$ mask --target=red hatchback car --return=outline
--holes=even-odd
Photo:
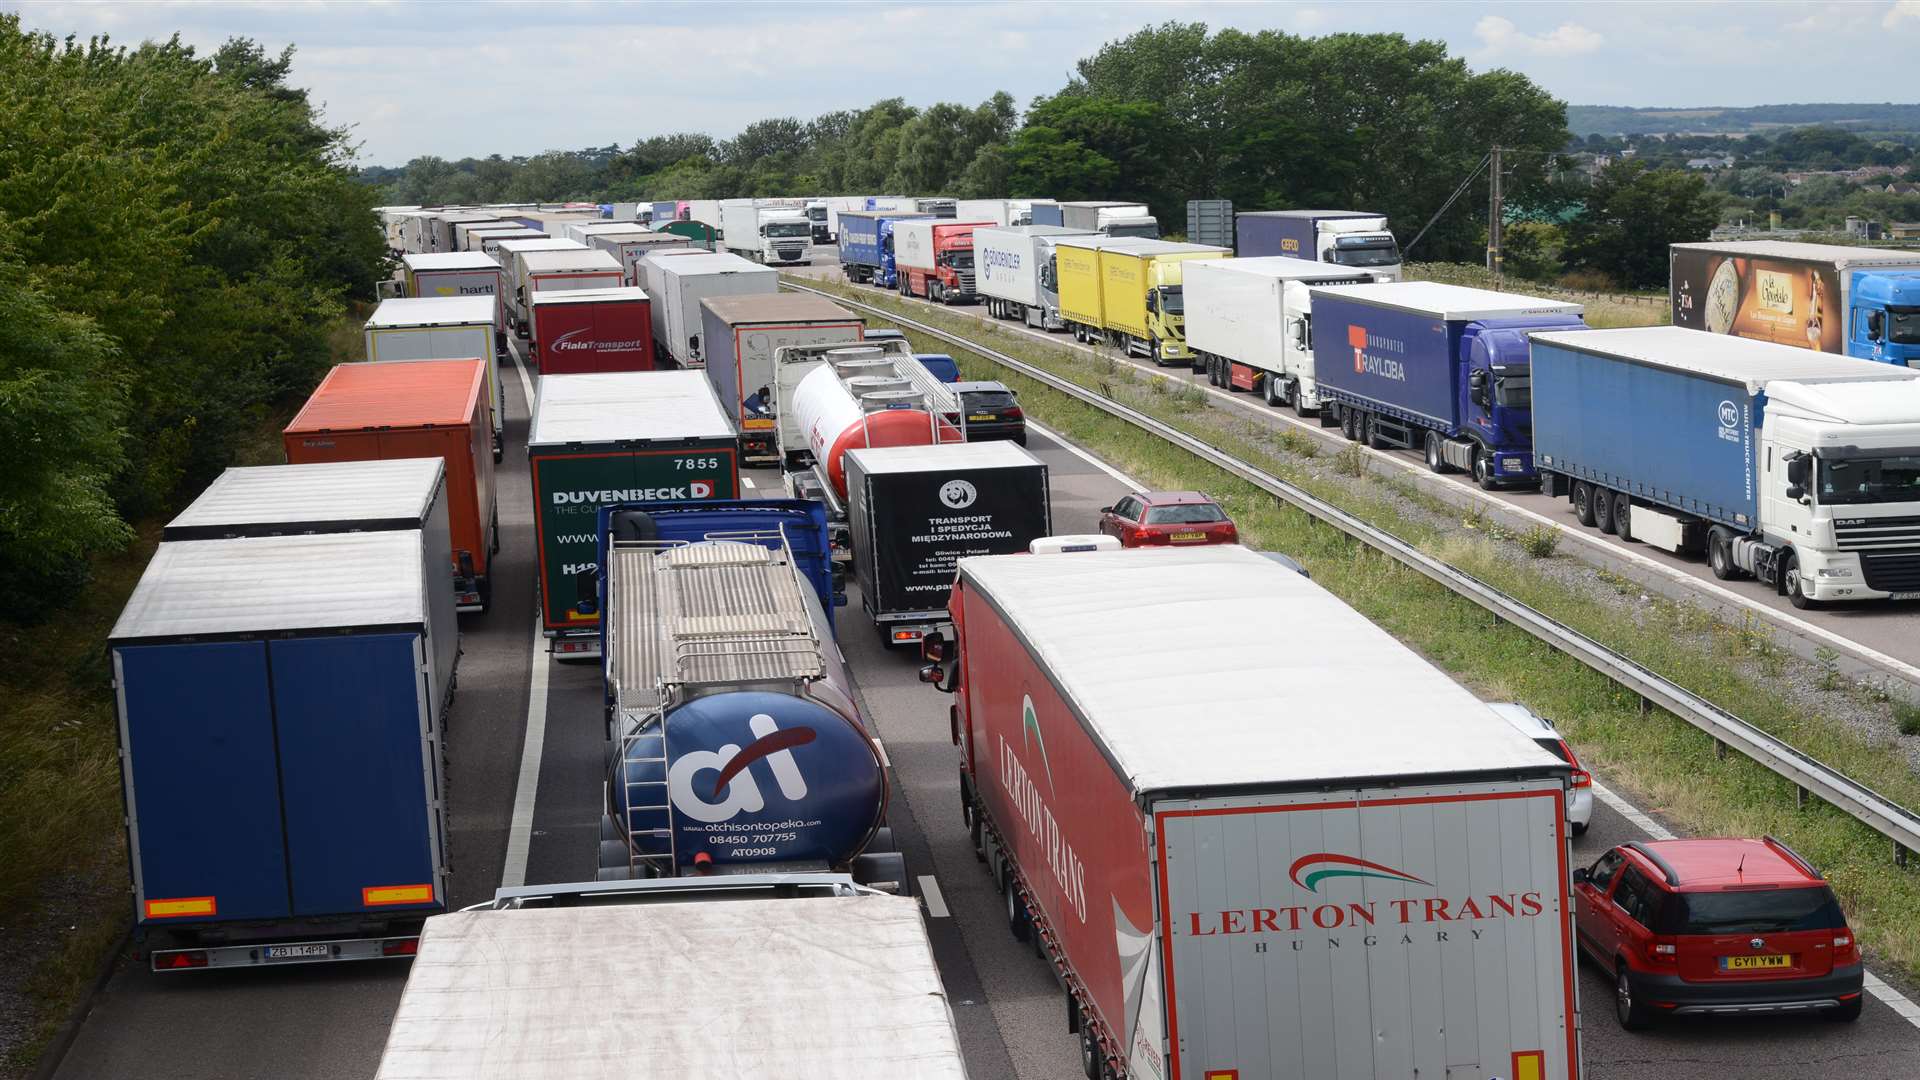
[[[1636,1029],[1663,1015],[1820,1012],[1833,1021],[1854,1021],[1861,1013],[1864,972],[1860,952],[1838,903],[1824,878],[1784,843],[1769,837],[1762,839],[1686,839],[1630,843],[1611,849],[1592,865],[1575,871],[1576,933],[1583,951],[1614,976],[1616,1013],[1623,1028]]]
[[[1119,538],[1123,547],[1218,544],[1238,543],[1237,529],[1226,513],[1212,500],[1200,492],[1179,491],[1175,492],[1137,492],[1102,510],[1098,531]]]

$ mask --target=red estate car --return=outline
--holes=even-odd
[[[1176,491],[1172,492],[1137,492],[1102,510],[1098,531],[1118,537],[1124,547],[1238,543],[1237,529],[1226,513],[1212,500],[1200,492]]]
[[[1816,1012],[1836,1021],[1853,1021],[1861,1015],[1864,972],[1860,952],[1837,901],[1823,877],[1785,844],[1769,836],[1763,839],[1686,839],[1630,843],[1611,849],[1590,867],[1574,871],[1577,937],[1584,952],[1614,976],[1616,1013],[1622,1026],[1632,1031],[1663,1015]]]

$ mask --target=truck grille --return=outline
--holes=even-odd
[[[1920,551],[1893,554],[1866,554],[1861,557],[1864,579],[1869,588],[1889,592],[1920,592]]]
[[[958,275],[960,292],[972,294],[976,291],[975,285],[976,277],[974,271],[961,271]]]
[[[1903,517],[1854,519],[1836,518],[1834,527],[1837,549],[1844,551],[1875,551],[1895,548],[1908,549],[1920,546],[1920,517]]]
[[[778,249],[779,257],[784,260],[797,260],[804,254],[804,247],[796,246],[794,247],[782,247]]]

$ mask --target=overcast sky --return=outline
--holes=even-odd
[[[693,129],[726,137],[757,118],[858,108],[892,95],[919,105],[945,100],[972,104],[1003,88],[1021,104],[1063,86],[1076,60],[1138,27],[1170,19],[1305,33],[1393,31],[1442,40],[1477,69],[1502,66],[1521,71],[1570,104],[1737,105],[1913,98],[1916,84],[1896,77],[1911,72],[1920,39],[1920,0],[1843,3],[1375,3],[1035,2],[1008,4],[759,3],[731,0],[700,4],[461,2],[58,3],[0,1],[31,28],[84,37],[103,32],[126,44],[179,32],[188,43],[211,49],[230,36],[251,36],[271,49],[296,45],[295,81],[310,89],[332,123],[354,125],[366,164],[399,164],[422,153],[454,158],[630,143],[651,134]]]

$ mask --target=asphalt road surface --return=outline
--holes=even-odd
[[[977,1080],[1057,1080],[1078,1075],[1074,1037],[1065,1032],[1066,1002],[1050,970],[1006,932],[1000,901],[972,851],[959,817],[957,767],[947,723],[947,698],[916,682],[917,657],[884,649],[855,599],[838,613],[839,636],[892,767],[896,798],[891,818],[928,915],[929,933],[954,1008],[970,1073]],[[123,961],[55,1075],[76,1080],[208,1080],[370,1076],[375,1069],[408,966],[400,961],[160,976]],[[523,743],[535,643],[530,509],[524,450],[527,409],[518,378],[507,376],[507,455],[498,474],[503,534],[493,612],[464,618],[458,692],[448,726],[454,905],[482,902],[500,883]],[[1602,1080],[1695,1074],[1804,1080],[1870,1080],[1920,1077],[1920,1031],[1875,1000],[1856,1025],[1777,1019],[1674,1024],[1630,1035],[1613,1023],[1607,980],[1591,971],[1584,976],[1586,1076]],[[605,736],[596,666],[554,664],[540,654],[548,672],[547,713],[526,870],[528,883],[590,879],[594,872]],[[1051,467],[1055,532],[1091,531],[1099,509],[1128,488],[1124,482],[1037,432],[1030,448]],[[1645,833],[1604,805],[1588,835],[1575,843],[1576,861],[1587,863],[1610,845]],[[778,490],[771,472],[749,473],[758,490]]]
[[[1807,653],[1820,644],[1860,646],[1896,661],[1890,667],[1867,656],[1868,666],[1891,672],[1920,687],[1920,602],[1865,602],[1804,611],[1794,609],[1783,595],[1752,580],[1717,581],[1702,558],[1679,556],[1579,525],[1567,499],[1554,499],[1534,491],[1482,492],[1470,479],[1457,475],[1437,476],[1427,471],[1419,451],[1362,449],[1367,453],[1396,461],[1427,480],[1455,489],[1455,497],[1468,494],[1492,499],[1531,522],[1550,522],[1563,528],[1567,543],[1563,549],[1612,569],[1654,568],[1668,592],[1691,595],[1737,610],[1750,607],[1808,639]],[[1346,445],[1336,429],[1323,429],[1316,418],[1301,419],[1291,411],[1270,407],[1246,393],[1210,387],[1204,374],[1195,374],[1184,367],[1159,367],[1137,357],[1127,360],[1137,368],[1190,382],[1206,391],[1216,404],[1277,426],[1286,424],[1331,444]],[[1001,330],[1072,348],[1072,335],[1039,331],[992,319],[981,305],[943,307],[948,313],[997,323]],[[835,247],[815,247],[810,265],[784,268],[793,274],[842,281]],[[878,295],[898,296],[889,290],[872,289]]]

